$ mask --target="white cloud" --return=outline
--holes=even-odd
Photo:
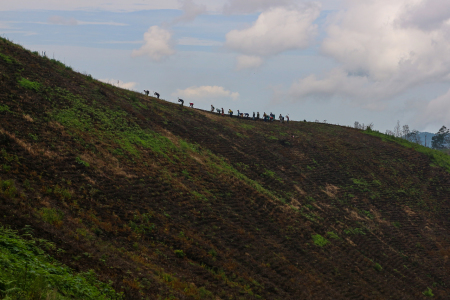
[[[134,57],[139,56],[148,55],[152,60],[159,61],[168,56],[172,55],[176,52],[173,48],[172,34],[167,30],[163,29],[158,26],[152,26],[144,35],[144,44],[141,48],[137,50],[133,50],[132,55]]]
[[[213,40],[201,39],[190,37],[182,37],[184,38],[180,38],[177,42],[178,45],[193,46],[221,46],[224,44],[221,42]]]
[[[332,16],[328,21],[327,35],[322,44],[322,53],[335,59],[339,66],[336,70],[327,73],[322,79],[318,79],[314,76],[308,76],[295,82],[289,91],[292,97],[327,98],[338,97],[349,100],[363,107],[374,109],[385,108],[388,101],[412,88],[424,85],[431,82],[440,82],[447,81],[450,73],[450,40],[447,32],[449,28],[444,22],[432,31],[423,30],[416,26],[403,26],[399,25],[412,8],[410,0],[374,0],[370,1],[349,1],[349,7]],[[412,2],[417,5],[428,0]]]
[[[48,18],[48,23],[58,25],[69,25],[71,26],[78,25],[78,21],[74,18],[71,18],[67,19],[60,16],[52,16]]]
[[[424,0],[422,1],[417,1],[407,5],[405,10],[403,12],[399,17],[399,24],[403,26],[409,27],[415,27],[426,30],[431,30],[439,28],[443,24],[450,19],[450,2],[447,0]]]
[[[319,16],[320,10],[320,6],[311,4],[298,9],[289,9],[280,7],[271,9],[262,13],[251,27],[243,30],[232,30],[226,36],[226,47],[241,53],[248,55],[266,56],[273,55],[289,50],[306,48],[317,31],[317,25],[313,24],[314,20]]]
[[[224,5],[223,10],[225,14],[242,13],[244,14],[249,13],[260,12],[274,7],[285,6],[293,4],[295,0],[230,0]]]
[[[193,86],[183,90],[178,89],[175,93],[172,94],[173,96],[184,97],[192,100],[197,99],[201,100],[205,99],[218,98],[230,98],[233,100],[237,100],[240,96],[238,92],[232,92],[220,86],[204,86],[196,87],[198,86]]]
[[[449,128],[450,120],[450,89],[446,93],[432,100],[424,106],[421,106],[416,115],[413,121],[419,126],[426,127],[424,126],[431,125],[439,126],[445,125]]]
[[[196,17],[202,14],[206,13],[207,10],[206,5],[199,5],[194,3],[193,0],[180,0],[181,3],[182,1],[182,5],[181,9],[182,9],[184,13],[179,17],[174,20],[174,23],[181,22],[189,22],[195,20]]]
[[[135,82],[124,82],[120,80],[112,79],[99,79],[100,81],[116,86],[121,88],[126,89],[132,90],[138,84]]]
[[[238,70],[247,69],[256,68],[262,65],[263,61],[263,59],[262,58],[258,56],[240,55],[237,57],[237,61],[236,68]]]

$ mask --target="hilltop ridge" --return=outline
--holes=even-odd
[[[0,40],[0,225],[20,230],[28,224],[34,231],[34,236],[54,242],[56,248],[45,250],[53,258],[79,272],[93,270],[101,281],[107,282],[126,299],[427,299],[432,295],[437,299],[449,299],[450,293],[449,264],[450,177],[447,157],[381,134],[333,125],[306,122],[272,123],[242,119],[185,107],[99,82],[88,75],[79,74],[63,64],[31,52],[4,39]]]

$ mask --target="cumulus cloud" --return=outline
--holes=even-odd
[[[237,58],[237,60],[236,69],[239,70],[251,68],[256,68],[262,65],[263,61],[263,59],[261,57],[257,56],[243,55],[239,55]]]
[[[60,16],[56,16],[56,15],[48,18],[48,23],[56,25],[66,25],[71,26],[78,25],[78,21],[74,18],[69,18],[67,19]]]
[[[222,98],[230,98],[233,100],[237,100],[240,96],[238,92],[232,92],[220,86],[193,86],[183,90],[178,89],[175,93],[171,94],[174,96],[184,97],[190,99],[196,99],[203,100],[201,99]]]
[[[131,90],[136,87],[137,83],[135,82],[124,82],[120,80],[112,79],[98,79],[101,81],[118,87]]]
[[[415,104],[416,115],[414,117],[412,122],[415,126],[422,127],[428,127],[426,126],[436,127],[440,128],[443,125],[449,127],[450,121],[450,88],[446,93],[435,98],[428,102],[424,103]]]
[[[182,1],[182,5],[181,9],[182,9],[184,13],[179,17],[175,19],[173,23],[182,22],[189,22],[195,20],[196,17],[202,14],[206,13],[207,10],[206,5],[199,5],[194,3],[193,0],[184,0]]]
[[[148,55],[152,60],[159,61],[168,56],[173,55],[175,51],[173,47],[172,35],[170,31],[164,29],[157,26],[152,26],[144,35],[144,44],[141,48],[137,50],[133,50],[132,55],[134,57]]]
[[[399,17],[399,24],[403,26],[410,27],[416,27],[425,30],[430,30],[437,29],[450,19],[450,2],[447,0],[425,0],[414,3],[408,4],[405,9]]]
[[[323,41],[321,48],[322,53],[335,59],[339,66],[336,70],[330,72],[320,79],[315,76],[308,76],[297,81],[291,86],[290,93],[292,97],[326,98],[339,97],[348,99],[364,107],[375,109],[386,107],[386,103],[395,96],[399,95],[411,88],[423,85],[432,82],[440,82],[447,81],[450,73],[450,39],[448,38],[446,24],[442,24],[431,32],[418,27],[406,26],[398,26],[405,15],[411,11],[410,0],[373,0],[371,1],[349,1],[350,5],[347,10],[338,13],[328,20],[327,35]],[[430,1],[426,0],[419,3]]]
[[[285,6],[293,4],[295,0],[230,0],[224,5],[223,10],[225,14],[241,13],[243,14],[250,13],[259,12],[275,7]]]
[[[297,9],[290,9],[281,7],[270,9],[262,13],[251,27],[241,30],[233,30],[226,34],[226,47],[246,55],[268,56],[277,54],[289,50],[306,48],[317,30],[317,25],[313,24],[314,20],[320,15],[320,7],[317,5],[311,5]]]

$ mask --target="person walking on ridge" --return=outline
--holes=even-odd
[[[194,103],[190,103],[190,106],[188,107],[193,108]]]
[[[231,118],[233,114],[233,112],[230,108],[228,112],[230,116]]]
[[[178,102],[182,103],[181,104],[182,107],[184,104],[184,100],[179,98],[178,97]]]
[[[286,115],[287,123],[289,123],[289,115]]]
[[[148,97],[149,93],[149,90],[144,90],[144,92]]]
[[[154,92],[154,94],[157,98],[158,100],[160,98],[160,94],[156,92]]]
[[[215,109],[213,105],[211,105],[211,112],[214,112],[214,108]]]
[[[257,114],[256,120],[259,120],[260,116],[260,113],[258,111]]]
[[[222,114],[223,117],[224,115],[224,110],[225,109],[221,108]]]

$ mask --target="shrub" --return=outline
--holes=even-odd
[[[45,299],[49,300],[78,299],[85,299],[90,300],[99,299],[103,300],[112,299],[122,299],[121,294],[117,294],[111,286],[97,280],[97,275],[92,271],[77,274],[67,267],[59,263],[43,251],[41,247],[50,248],[54,248],[54,244],[42,239],[34,239],[31,234],[27,234],[26,240],[19,236],[17,232],[0,226],[0,298],[12,300],[27,299]]]
[[[2,194],[7,197],[11,198],[15,198],[17,194],[17,189],[13,180],[6,180],[4,181],[0,180],[0,194]]]

